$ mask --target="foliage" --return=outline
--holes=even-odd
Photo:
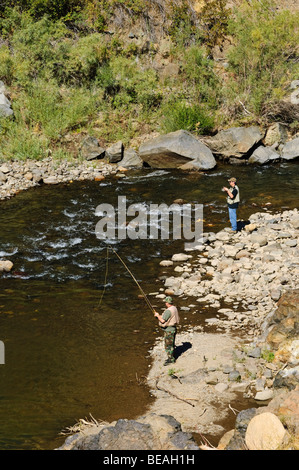
[[[260,123],[262,119],[270,121],[281,120],[298,126],[297,110],[281,104],[290,81],[298,77],[298,18],[298,13],[276,10],[271,0],[254,0],[242,3],[230,18],[226,0],[206,0],[198,14],[190,7],[191,3],[181,0],[50,0],[1,0],[0,5],[0,78],[8,88],[14,111],[14,117],[0,120],[0,153],[8,157],[21,158],[45,156],[49,148],[58,158],[66,154],[65,136],[89,132],[110,142],[121,139],[127,143],[140,132],[187,130],[204,135],[214,130],[216,125],[247,123]],[[130,39],[120,32],[109,33],[111,23],[118,26],[125,17],[126,26],[143,25],[147,36]],[[161,30],[171,44],[166,53],[150,40],[158,13],[161,18]],[[221,47],[227,36],[231,42],[227,55],[228,68],[212,59],[216,44]],[[173,61],[175,73],[160,74],[161,67]]]
[[[169,34],[172,40],[177,44],[185,47],[191,44],[200,40],[200,32],[197,26],[197,18],[192,12],[187,2],[183,2],[171,1],[171,24],[169,30]]]
[[[179,102],[170,102],[165,106],[163,123],[162,124],[162,129],[166,132],[172,132],[181,129],[189,131],[193,131],[199,134],[205,134],[212,130],[214,123],[214,119],[205,108],[197,104],[189,105],[186,103],[178,101]]]
[[[234,76],[228,91],[229,100],[240,99],[251,113],[260,114],[263,106],[272,100],[281,99],[284,95],[287,84],[298,75],[299,70],[298,57],[299,32],[298,28],[299,18],[299,13],[292,13],[288,11],[276,11],[273,7],[273,2],[266,0],[253,0],[250,4],[244,3],[235,13],[235,18],[230,21],[230,31],[234,39],[234,44],[229,53],[229,64]]]
[[[228,34],[228,24],[229,18],[231,14],[231,10],[227,6],[227,0],[206,0],[206,1],[201,12],[200,19],[203,30],[203,38],[206,45],[211,53],[213,49],[216,45],[220,45],[221,48],[222,43],[226,38]]]
[[[77,13],[86,5],[86,0],[2,0],[0,4],[0,16],[6,16],[6,8],[12,8],[17,7],[21,12],[26,11],[33,17],[38,19],[47,14],[51,19],[56,20],[62,18],[71,18],[73,14]]]
[[[221,89],[219,79],[216,74],[214,68],[214,64],[212,60],[208,58],[203,47],[192,46],[185,52],[184,63],[182,69],[185,75],[185,80],[193,89],[193,98],[199,102],[207,104],[211,109],[215,109],[218,107],[221,96]]]
[[[275,358],[275,354],[271,351],[267,350],[269,349],[264,349],[266,350],[263,350],[261,356],[266,362],[271,362],[269,363],[273,362],[274,358]]]

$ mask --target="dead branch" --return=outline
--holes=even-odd
[[[189,402],[189,401],[179,397],[173,393],[168,390],[163,388],[159,386],[158,385],[159,378],[157,378],[156,381],[156,386],[157,390],[159,390],[167,393],[179,400],[180,400],[188,404],[193,407],[195,407],[195,405],[194,404]]]

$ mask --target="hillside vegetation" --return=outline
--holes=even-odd
[[[97,137],[102,145],[121,140],[126,144],[132,144],[137,136],[154,132],[164,133],[179,129],[186,129],[198,134],[210,134],[218,129],[234,125],[265,124],[274,121],[287,122],[293,132],[298,130],[299,124],[291,106],[284,99],[290,92],[290,83],[299,77],[299,10],[277,8],[272,0],[251,0],[230,4],[225,0],[203,0],[195,2],[178,0],[19,0],[3,0],[0,5],[0,78],[6,86],[6,93],[12,104],[14,116],[0,119],[0,159],[43,159],[50,151],[55,159],[77,157],[81,142],[87,134]]]

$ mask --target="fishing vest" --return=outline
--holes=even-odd
[[[163,328],[167,328],[169,326],[174,326],[177,324],[179,324],[179,320],[180,322],[178,311],[176,307],[174,306],[172,306],[167,308],[171,313],[171,315],[169,319],[165,322],[164,323],[160,322],[159,321],[159,325]]]
[[[233,189],[237,189],[237,194],[234,199],[231,199],[228,195],[227,199],[227,203],[231,205],[232,204],[239,203],[240,201],[240,194],[239,189],[237,185],[235,185]]]

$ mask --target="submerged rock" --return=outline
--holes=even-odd
[[[11,271],[12,267],[13,267],[13,263],[12,262],[8,260],[3,260],[5,261],[0,261],[0,273],[3,272],[7,272]]]

